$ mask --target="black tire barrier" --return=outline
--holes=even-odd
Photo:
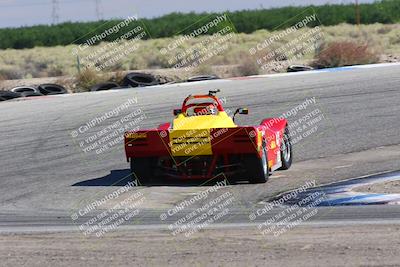
[[[132,72],[134,73],[128,73],[124,78],[121,86],[138,87],[151,86],[155,85],[159,85],[160,83],[153,75],[144,73],[138,73]]]
[[[40,93],[40,92],[36,87],[30,86],[18,86],[20,87],[16,87],[10,90],[12,92],[21,94],[25,92]]]
[[[4,101],[20,97],[22,96],[18,93],[13,92],[9,91],[0,91],[0,101]]]
[[[22,92],[21,95],[23,97],[30,97],[43,96],[43,94],[37,92],[33,92],[25,91],[27,92]]]
[[[187,79],[187,82],[193,82],[209,80],[214,80],[219,79],[221,78],[215,75],[200,75],[202,76],[198,76],[190,77],[191,78]]]
[[[114,82],[107,82],[105,83],[100,83],[95,85],[90,88],[90,91],[101,91],[113,89],[121,87],[118,84]]]
[[[38,86],[38,88],[39,92],[44,95],[51,95],[62,94],[66,94],[67,92],[67,91],[63,86],[56,84],[42,84]]]
[[[287,72],[295,72],[306,71],[313,70],[314,68],[310,66],[300,65],[292,65],[287,68]]]

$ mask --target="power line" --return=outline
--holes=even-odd
[[[59,22],[59,0],[52,0],[52,24],[58,24]]]
[[[356,15],[356,22],[359,27],[361,23],[361,18],[360,9],[359,0],[357,0],[355,1]]]
[[[103,20],[103,14],[101,8],[101,0],[95,0],[96,10],[96,14],[97,20]]]
[[[42,5],[43,6],[47,6],[50,4],[49,1],[45,1],[47,2],[36,2],[24,3],[6,4],[2,4],[0,1],[0,7],[3,8],[10,8],[19,7],[34,6],[38,6]],[[81,1],[90,2],[93,0],[61,0],[62,4],[75,4],[83,2]]]

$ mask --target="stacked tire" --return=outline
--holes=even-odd
[[[160,84],[160,83],[154,76],[150,74],[133,72],[128,74],[124,77],[124,78],[122,82],[122,86],[129,87],[139,87],[152,86]]]
[[[221,79],[218,76],[214,75],[200,75],[202,76],[197,76],[191,77],[186,81],[189,82],[196,82],[201,81],[212,80]]]
[[[21,86],[11,89],[10,91],[21,95],[24,94],[28,94],[26,95],[33,94],[37,94],[41,95],[40,91],[35,87],[31,86]]]
[[[20,97],[34,97],[38,96],[51,95],[66,94],[67,90],[62,86],[57,84],[42,84],[38,86],[20,86],[10,89],[12,90],[6,91],[0,91],[0,101],[4,101]]]
[[[19,97],[27,97],[42,96],[42,95],[39,90],[35,87],[31,86],[21,86],[11,89],[10,91],[19,95]]]
[[[135,72],[131,72],[133,73],[128,73],[123,79],[120,86],[118,83],[112,82],[108,82],[100,83],[95,85],[90,88],[90,91],[94,92],[97,91],[113,90],[118,89],[123,89],[127,87],[143,87],[148,86],[159,85],[160,81],[150,74]]]
[[[300,65],[292,65],[287,68],[287,72],[292,72],[309,71],[315,69],[311,67],[312,66]]]
[[[22,97],[30,97],[52,95],[64,94],[68,93],[66,89],[62,86],[57,84],[50,84],[41,84],[38,86],[22,86],[16,87],[8,91],[0,91],[0,101],[3,101],[15,98]],[[139,87],[152,86],[161,84],[160,80],[150,74],[137,72],[133,72],[127,74],[123,79],[121,85],[117,83],[113,82],[109,82],[101,83],[95,85],[90,88],[90,91],[102,91],[114,89],[122,89],[128,87]]]
[[[4,101],[20,97],[21,96],[20,94],[9,91],[5,91],[1,90],[0,93],[0,101]]]
[[[49,95],[66,94],[67,92],[67,91],[63,86],[56,84],[42,84],[38,86],[38,88],[39,92],[43,95]]]
[[[90,88],[90,91],[94,92],[95,91],[103,91],[112,89],[116,89],[121,88],[118,83],[112,82],[107,82],[105,83],[100,83],[95,85]]]

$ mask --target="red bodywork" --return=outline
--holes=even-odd
[[[174,157],[171,150],[170,137],[171,123],[166,123],[161,125],[155,129],[125,132],[125,145],[126,157],[128,161],[138,158],[149,158],[156,159],[157,163],[155,174],[157,176],[185,179],[211,179],[222,174],[226,176],[236,176],[242,174],[244,169],[242,165],[243,156],[250,154],[256,154],[261,158],[263,144],[267,146],[268,156],[268,166],[271,172],[277,169],[281,166],[280,152],[280,147],[287,122],[286,119],[276,118],[269,118],[262,121],[260,125],[254,126],[239,126],[235,128],[216,128],[210,130],[211,139],[212,155],[206,156]],[[198,98],[213,97],[216,102],[215,107],[220,111],[224,111],[221,101],[217,97],[208,95],[202,95],[198,96],[190,96],[186,98],[182,106],[182,112],[185,112],[192,105],[185,105],[189,99]],[[199,105],[202,108],[206,107]]]

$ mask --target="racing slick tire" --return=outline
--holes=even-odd
[[[130,159],[131,167],[131,175],[132,179],[137,181],[139,185],[149,185],[152,179],[152,177],[154,173],[154,168],[153,164],[155,160],[152,158],[132,158]]]
[[[290,135],[288,128],[285,128],[285,132],[284,133],[281,147],[280,152],[281,153],[282,167],[278,169],[281,170],[286,170],[290,168],[291,167],[293,154],[292,150],[292,146],[291,142]]]
[[[246,156],[244,162],[245,162],[246,170],[250,178],[249,177],[249,182],[253,184],[264,183],[268,181],[269,175],[268,161],[267,154],[267,147],[265,143],[263,143],[262,157],[260,159],[257,154],[253,154]]]

